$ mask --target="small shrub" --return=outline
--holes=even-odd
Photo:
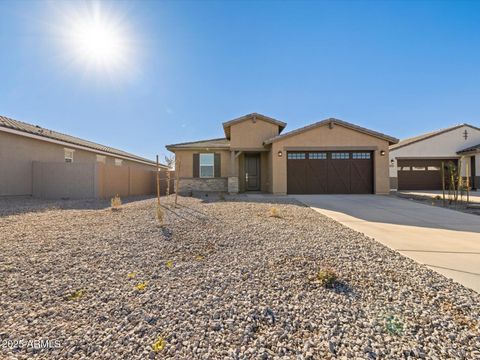
[[[278,209],[279,208],[273,207],[271,207],[269,211],[269,217],[279,218],[283,218],[282,217]]]
[[[132,272],[132,273],[127,274],[127,276],[129,279],[133,279],[135,278],[137,274],[136,272]]]
[[[152,346],[152,350],[155,352],[159,352],[163,350],[164,349],[166,345],[166,341],[160,336],[157,340]]]
[[[440,195],[436,195],[434,198],[434,199],[439,200],[443,199],[442,198]]]
[[[174,266],[174,262],[171,260],[170,260],[166,262],[166,266],[167,268],[172,269]]]
[[[135,288],[139,291],[144,291],[146,288],[148,284],[147,282],[142,282],[144,283],[140,283],[135,286]]]
[[[397,335],[401,335],[403,332],[403,325],[399,318],[393,315],[388,315],[385,319],[385,327],[388,333],[390,334]]]
[[[84,290],[80,289],[67,296],[67,300],[72,301],[76,300],[84,296],[85,292]]]
[[[194,258],[198,261],[202,261],[206,258],[202,255],[198,255]]]
[[[319,283],[323,286],[327,288],[332,288],[337,280],[338,278],[337,274],[336,273],[333,269],[329,268],[325,268],[320,270],[317,274],[317,279]]]
[[[121,199],[118,194],[116,196],[111,199],[111,209],[114,210],[120,210],[122,203]]]
[[[161,206],[157,206],[156,211],[156,217],[158,222],[162,227],[164,224],[164,211]]]

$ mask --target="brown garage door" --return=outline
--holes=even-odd
[[[442,174],[441,167],[443,162],[446,167],[450,163],[457,167],[457,160],[447,159],[402,159],[397,161],[398,173],[398,190],[442,190]],[[445,170],[445,181],[448,189],[448,170]]]
[[[371,152],[365,151],[310,152],[296,152],[287,152],[287,193],[292,194],[365,194],[373,192],[373,156]]]

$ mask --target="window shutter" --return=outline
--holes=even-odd
[[[221,177],[221,157],[219,153],[215,153],[214,156],[214,177]]]
[[[197,153],[193,154],[193,176],[194,178],[198,178],[199,176],[199,155],[200,154]]]

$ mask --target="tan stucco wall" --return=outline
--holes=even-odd
[[[99,188],[103,190],[99,193],[99,197],[106,198],[111,198],[117,194],[120,196],[125,196],[128,194],[129,184],[129,168],[125,166],[119,166],[99,164],[97,166],[100,172],[103,172],[102,176],[103,180],[103,184],[99,184]]]
[[[11,195],[33,195],[33,162],[55,163],[59,163],[69,166],[65,163],[64,154],[64,148],[74,149],[73,164],[84,164],[88,163],[93,164],[97,163],[96,153],[71,147],[30,138],[0,131],[0,196]],[[155,170],[154,166],[145,165],[135,162],[127,160],[123,160],[123,166],[129,166],[137,168]],[[115,157],[106,155],[106,164],[114,165]]]
[[[265,152],[260,153],[260,157],[261,187],[261,191],[264,192],[268,192],[269,190],[270,179],[269,172],[269,162],[270,160],[269,153]]]
[[[121,197],[140,195],[147,195],[154,194],[156,190],[155,181],[155,171],[135,166],[116,166],[110,164],[106,165],[102,163],[74,163],[50,162],[33,162],[33,196],[41,198],[52,199],[66,198],[71,199],[94,198],[111,198],[118,194]],[[165,191],[166,181],[162,181],[162,195]]]
[[[230,151],[226,150],[213,150],[209,151],[187,150],[176,150],[175,153],[176,163],[175,167],[177,172],[179,170],[179,178],[193,178],[193,154],[198,153],[220,153],[221,170],[221,177],[228,177],[230,168]]]
[[[273,143],[271,152],[273,181],[272,192],[276,194],[286,194],[287,190],[287,163],[286,148],[308,148],[321,147],[329,151],[328,146],[333,150],[338,150],[342,148],[351,149],[354,147],[373,147],[377,149],[374,152],[374,192],[378,194],[384,194],[389,193],[389,171],[388,142],[384,140],[335,124],[331,130],[328,125],[321,126],[305,132],[290,136]],[[283,151],[283,157],[277,156],[279,150]],[[385,155],[381,157],[380,152],[385,150]]]
[[[58,162],[33,162],[33,196],[41,198],[53,199],[66,198],[72,199],[91,198],[95,197],[95,164],[91,163],[74,163],[70,164]]]
[[[32,195],[32,173],[33,161],[52,162],[60,162],[64,163],[64,146],[50,143],[0,131],[0,195]],[[94,162],[96,158],[95,154],[80,150],[74,151],[74,162]]]
[[[239,192],[245,192],[246,188],[245,169],[245,154],[243,153],[238,156],[238,166],[239,186]]]
[[[232,125],[230,129],[230,147],[233,149],[256,149],[263,148],[263,142],[279,134],[279,126],[259,119],[254,122],[250,119],[236,124]]]

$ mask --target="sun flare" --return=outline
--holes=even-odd
[[[124,52],[122,38],[120,31],[108,23],[104,23],[99,19],[89,19],[79,23],[73,28],[72,35],[72,45],[79,56],[83,57],[84,60],[100,64],[106,64],[118,61],[119,58],[124,56]]]
[[[132,46],[132,33],[126,23],[127,15],[121,12],[121,8],[103,8],[99,2],[90,2],[83,6],[73,3],[68,3],[61,9],[60,14],[63,24],[57,28],[63,42],[63,48],[70,62],[80,65],[88,71],[98,71],[107,72],[117,77],[119,71],[128,72],[124,70],[130,69],[133,51]]]

